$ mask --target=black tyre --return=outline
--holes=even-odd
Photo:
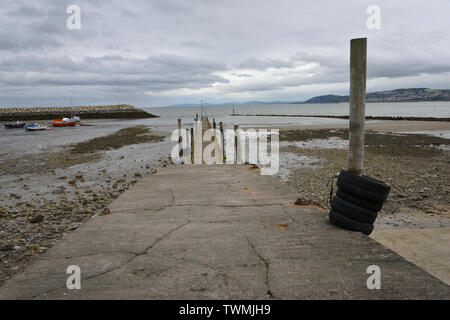
[[[373,231],[374,227],[373,225],[365,223],[361,223],[353,220],[342,215],[332,210],[331,209],[329,216],[331,222],[335,225],[341,228],[348,230],[361,232],[367,235],[368,235]]]
[[[346,170],[341,170],[337,181],[337,185],[345,191],[354,195],[360,197],[369,201],[382,204],[386,200],[391,188],[390,186],[386,184],[381,181],[371,178],[367,176],[359,176],[352,173]]]
[[[354,195],[348,192],[341,188],[338,188],[336,195],[342,199],[359,206],[376,212],[380,211],[382,209],[383,203],[376,203]]]
[[[342,199],[338,196],[335,196],[332,200],[331,205],[331,209],[336,212],[358,222],[364,223],[373,224],[376,219],[377,215],[376,211],[369,210],[347,201]]]

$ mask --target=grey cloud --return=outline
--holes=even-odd
[[[215,82],[225,83],[229,80],[212,73],[218,70],[226,70],[226,66],[220,62],[208,61],[201,61],[189,58],[172,55],[153,56],[142,59],[125,58],[121,56],[86,57],[78,61],[74,60],[67,56],[52,58],[35,56],[21,56],[0,60],[0,72],[2,76],[0,82],[4,86],[75,86],[91,86],[138,87],[140,91],[165,91],[183,88],[196,89],[210,86]]]
[[[366,26],[366,9],[371,1],[349,0],[345,2],[282,0],[276,1],[242,0],[157,0],[153,1],[139,0],[76,0],[82,11],[82,30],[70,31],[65,26],[66,8],[71,2],[49,0],[23,1],[0,0],[2,28],[0,32],[0,95],[9,101],[14,101],[14,95],[50,97],[69,91],[91,97],[107,96],[115,94],[141,101],[156,99],[147,91],[159,93],[175,89],[204,89],[218,83],[216,96],[249,92],[271,99],[271,94],[276,91],[277,100],[287,91],[302,90],[304,86],[327,88],[326,84],[343,83],[343,88],[348,81],[349,40],[355,37],[368,36],[368,79],[383,78],[384,90],[403,84],[422,87],[422,83],[431,83],[448,88],[450,68],[450,36],[447,32],[450,27],[448,0],[435,0],[432,7],[419,0],[409,0],[406,11],[404,3],[387,0],[376,0],[382,11],[381,30],[368,30]],[[166,93],[167,102],[182,99],[174,93]],[[314,68],[300,71],[296,66],[313,63]],[[238,81],[230,81],[223,71],[233,72]],[[255,74],[272,72],[272,76],[259,78]],[[287,95],[284,99],[296,98]]]
[[[265,70],[269,68],[292,68],[293,66],[293,62],[291,61],[285,61],[277,59],[268,58],[264,59],[250,58],[244,61],[237,64],[236,65],[237,68],[248,69],[261,70]]]

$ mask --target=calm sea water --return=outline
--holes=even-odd
[[[23,129],[6,129],[0,123],[0,160],[13,156],[22,155],[43,150],[50,146],[57,146],[102,136],[123,128],[139,124],[148,125],[161,130],[170,130],[177,127],[177,117],[182,119],[183,126],[189,127],[193,126],[193,119],[196,113],[201,113],[201,107],[171,107],[149,108],[142,107],[147,111],[161,117],[159,118],[131,120],[88,120],[84,121],[90,126],[80,126],[69,128],[51,128],[51,130],[36,132],[27,132]],[[260,126],[268,126],[277,127],[293,125],[312,125],[347,124],[348,120],[338,119],[290,117],[232,117],[233,106],[206,106],[205,111],[210,118],[214,118],[218,122],[223,122],[226,128],[238,124],[243,127]],[[450,102],[416,102],[412,103],[367,103],[366,108],[366,114],[373,116],[405,116],[428,117],[443,117],[450,118]],[[348,115],[348,103],[340,103],[338,104],[290,104],[268,105],[243,105],[234,107],[236,113],[241,114],[317,115]]]
[[[336,124],[347,123],[347,120],[337,119],[310,118],[288,117],[231,117],[234,108],[236,114],[302,115],[348,115],[349,111],[349,103],[338,103],[336,104],[285,104],[263,105],[241,105],[233,107],[229,105],[221,106],[206,106],[205,111],[209,117],[214,117],[217,122],[223,122],[228,125],[235,124],[239,124],[243,126],[262,125],[270,126],[291,125],[307,125]],[[366,115],[371,116],[400,116],[431,117],[450,118],[450,102],[413,102],[409,103],[366,103]],[[188,122],[187,125],[191,125],[193,117],[196,113],[201,113],[201,107],[183,107],[143,108],[149,112],[161,116],[159,121],[160,125],[177,122],[173,120],[179,118],[183,118],[183,123]]]

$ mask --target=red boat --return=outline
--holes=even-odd
[[[61,120],[54,120],[51,122],[53,126],[57,127],[64,126],[74,126],[76,125],[76,121],[72,121],[69,119],[63,119]]]

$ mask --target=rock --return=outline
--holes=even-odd
[[[18,266],[13,266],[15,267],[11,267],[10,270],[12,273],[15,273],[20,270],[20,267]]]
[[[0,251],[9,251],[13,249],[13,245],[9,243],[4,243],[6,244],[1,244],[0,247]]]
[[[71,231],[76,230],[77,229],[79,225],[77,224],[73,224],[75,225],[71,225],[69,229]]]
[[[137,177],[141,177],[143,176],[139,173],[135,173],[134,176]]]
[[[42,221],[44,217],[42,216],[44,215],[37,215],[33,217],[32,217],[29,222],[32,223],[37,223]]]
[[[103,211],[98,215],[101,216],[112,214],[111,213],[111,212],[109,208],[105,207]]]
[[[41,254],[45,252],[48,248],[46,247],[39,247],[37,251],[40,255]]]

